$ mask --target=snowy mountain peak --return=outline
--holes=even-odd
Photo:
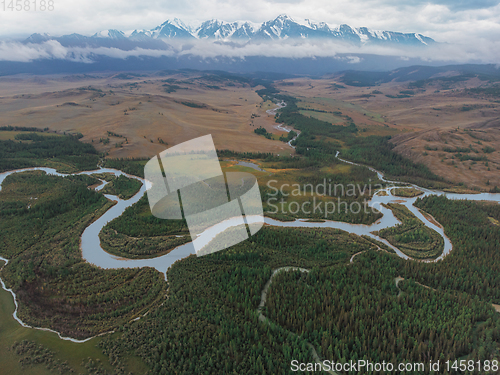
[[[41,43],[45,41],[50,40],[51,38],[50,34],[46,33],[41,34],[37,33],[34,33],[23,42],[28,43]]]
[[[308,19],[304,19],[307,24],[307,26],[314,30],[319,30],[327,32],[331,30],[330,26],[327,23],[323,22],[319,22]]]
[[[373,30],[366,27],[354,28],[346,24],[335,27],[331,26],[324,22],[320,22],[307,19],[299,21],[285,14],[281,14],[274,19],[258,24],[245,21],[226,22],[216,19],[207,20],[198,27],[194,28],[187,25],[181,20],[177,18],[169,19],[160,25],[150,30],[135,30],[126,34],[121,31],[112,29],[98,32],[89,39],[95,43],[99,40],[108,43],[112,41],[120,42],[129,40],[134,43],[157,43],[163,40],[184,39],[218,40],[223,42],[236,41],[250,42],[255,41],[297,39],[328,39],[356,45],[379,44],[396,44],[413,46],[426,46],[436,42],[432,39],[417,33],[406,33],[387,31]],[[68,35],[58,38],[53,38],[45,34],[34,34],[25,41],[29,43],[39,43],[52,39],[64,39],[69,45],[73,41],[86,42],[88,37],[76,34]]]
[[[179,28],[179,29],[183,29],[189,32],[193,31],[192,30],[192,28],[184,23],[183,21],[178,18],[174,18],[173,20],[167,20],[166,22],[170,23],[170,24]]]
[[[213,38],[218,39],[222,39],[228,36],[231,32],[233,28],[231,24],[220,21],[216,19],[212,19],[204,22],[196,29],[194,36],[201,39],[211,39]]]
[[[192,38],[191,30],[180,20],[176,18],[172,20],[167,20],[162,24],[149,31],[152,38],[159,39],[182,38]],[[149,34],[145,30],[144,34]]]
[[[212,20],[203,22],[196,30],[194,36],[200,39],[206,39],[227,40],[231,39],[242,40],[249,40],[254,36],[255,28],[249,21],[237,21],[230,23],[214,19]]]
[[[147,40],[152,38],[152,32],[148,30],[141,29],[139,30],[135,30],[130,34],[129,39],[134,40]]]
[[[286,22],[284,21],[296,22],[293,18],[285,14],[280,14],[279,16],[275,18],[275,21],[279,21]]]
[[[114,29],[110,29],[108,30],[104,30],[97,33],[92,36],[94,38],[106,38],[119,39],[126,38],[125,34],[121,31]]]

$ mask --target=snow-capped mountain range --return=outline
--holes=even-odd
[[[420,46],[425,46],[435,43],[433,39],[417,33],[406,33],[372,30],[365,27],[353,28],[344,24],[337,27],[331,26],[324,22],[316,22],[309,20],[297,21],[286,15],[281,15],[276,18],[261,24],[257,24],[246,21],[228,22],[216,20],[205,21],[197,28],[190,27],[180,20],[176,18],[167,21],[151,30],[135,30],[131,32],[123,32],[115,29],[101,31],[91,36],[76,34],[65,35],[60,37],[53,37],[47,34],[33,34],[23,42],[28,43],[39,43],[49,40],[57,40],[64,46],[76,45],[111,46],[125,49],[138,47],[149,48],[160,48],[170,41],[177,40],[210,40],[224,42],[249,42],[276,41],[290,39],[312,39],[332,40],[361,46],[370,44]]]

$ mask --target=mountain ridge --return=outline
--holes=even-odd
[[[47,34],[33,34],[23,42],[26,43],[41,43],[48,40],[56,40],[65,45],[83,44],[99,45],[105,40],[107,45],[115,43],[124,45],[129,44],[131,48],[152,42],[158,48],[156,41],[166,42],[176,40],[208,40],[222,42],[240,42],[247,43],[252,42],[277,41],[290,39],[313,40],[331,40],[360,46],[369,45],[403,45],[415,47],[424,47],[436,43],[433,39],[418,33],[406,33],[390,31],[376,30],[365,27],[354,28],[346,24],[334,27],[324,22],[318,22],[306,19],[302,22],[297,21],[287,15],[283,14],[272,20],[266,21],[259,25],[248,21],[240,21],[228,22],[215,19],[205,21],[195,28],[187,25],[181,20],[177,18],[171,19],[152,29],[137,29],[128,33],[114,29],[109,29],[97,32],[91,36],[73,34],[54,37]]]

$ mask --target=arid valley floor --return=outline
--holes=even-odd
[[[290,146],[277,140],[284,132],[277,128],[273,118],[265,112],[275,107],[273,102],[264,102],[247,82],[200,72],[177,72],[170,74],[107,74],[64,76],[17,76],[0,78],[0,126],[29,126],[49,129],[58,133],[83,133],[82,141],[92,143],[99,152],[106,152],[110,158],[149,157],[171,146],[205,134],[212,134],[217,148],[241,151],[268,152],[285,155],[295,153]],[[416,162],[424,163],[439,175],[455,183],[463,183],[467,188],[487,190],[500,184],[500,132],[499,128],[500,102],[486,95],[476,94],[469,90],[486,84],[477,77],[452,82],[453,71],[417,87],[411,82],[392,82],[370,87],[347,86],[336,77],[286,79],[275,83],[281,92],[298,97],[302,114],[337,124],[353,121],[362,131],[362,135],[390,135],[397,151]],[[267,139],[254,133],[259,126],[276,135],[274,140]],[[458,159],[451,152],[459,150],[471,153],[475,157]]]

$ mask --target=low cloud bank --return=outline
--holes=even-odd
[[[459,44],[438,44],[426,47],[411,47],[366,45],[361,47],[329,41],[293,40],[259,43],[227,43],[202,40],[185,42],[181,41],[170,41],[165,49],[155,49],[137,48],[130,50],[126,50],[110,47],[65,47],[55,40],[49,40],[39,44],[25,44],[17,42],[0,42],[0,61],[25,62],[31,62],[41,59],[59,59],[90,64],[95,61],[96,56],[103,56],[120,59],[126,59],[130,57],[180,57],[190,55],[208,59],[214,59],[218,57],[237,59],[243,59],[254,56],[290,58],[294,59],[322,57],[330,57],[343,60],[355,65],[363,59],[359,56],[365,54],[398,57],[404,60],[415,58],[430,62],[453,61],[460,63],[498,63],[500,56],[500,42],[493,42],[486,40],[472,40]]]

